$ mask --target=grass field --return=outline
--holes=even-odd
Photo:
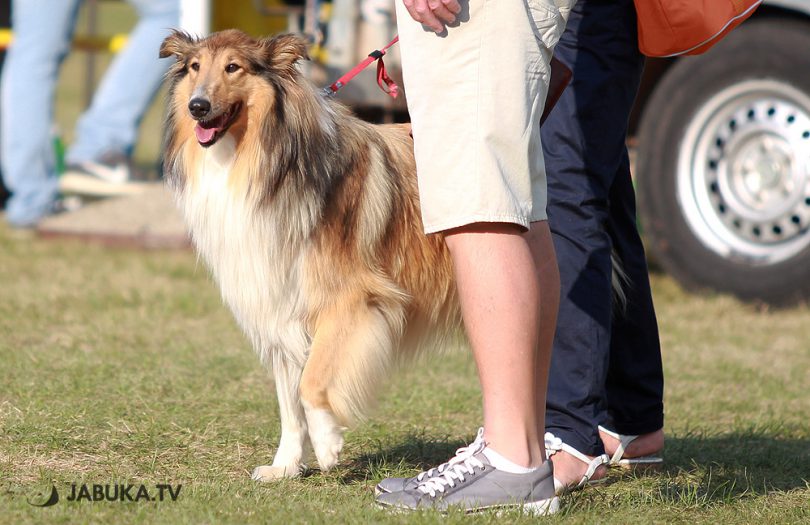
[[[204,268],[187,252],[142,252],[106,249],[77,243],[27,240],[0,228],[0,523],[224,523],[529,522],[518,516],[443,517],[433,513],[393,517],[373,507],[374,482],[387,475],[411,473],[449,457],[456,447],[471,439],[480,420],[479,394],[473,365],[466,354],[428,361],[392,377],[374,417],[348,433],[344,457],[336,471],[261,486],[248,479],[252,467],[269,462],[280,433],[272,384],[224,307]],[[727,297],[686,295],[667,277],[655,275],[654,288],[660,319],[666,374],[666,469],[647,478],[613,478],[614,483],[567,498],[563,515],[549,519],[562,523],[802,523],[810,522],[810,395],[810,313],[806,307],[773,312],[743,305]],[[70,483],[105,484],[183,484],[177,502],[64,502]],[[64,500],[46,509],[30,505],[53,485],[57,486]]]
[[[466,353],[429,361],[392,376],[375,416],[348,433],[343,460],[335,471],[261,486],[248,479],[252,467],[269,462],[279,437],[278,415],[271,382],[227,312],[205,270],[190,253],[111,250],[69,242],[46,242],[21,237],[0,226],[0,524],[75,523],[495,523],[540,521],[514,515],[442,516],[432,513],[392,516],[373,507],[372,487],[383,476],[408,474],[447,459],[457,447],[471,439],[481,418],[475,369]],[[809,523],[810,519],[810,313],[807,307],[774,311],[744,305],[728,297],[688,295],[666,276],[655,275],[653,285],[660,320],[666,378],[666,469],[644,478],[611,478],[612,483],[565,499],[564,513],[544,521],[564,523]],[[153,492],[157,484],[183,485],[176,502],[65,502],[71,484],[143,484]],[[57,116],[68,143],[80,108],[82,55],[67,60],[60,89]],[[160,101],[148,114],[135,158],[146,167],[155,161],[159,138]],[[48,509],[31,506],[55,485],[63,499]]]

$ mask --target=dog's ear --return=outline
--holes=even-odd
[[[277,36],[261,40],[260,45],[264,54],[265,65],[268,69],[289,74],[294,72],[294,65],[301,59],[309,60],[308,47],[309,49],[309,43],[307,39],[301,36],[293,34],[284,34]]]
[[[175,56],[178,61],[184,61],[198,42],[187,33],[179,30],[173,30],[172,34],[165,38],[160,48],[159,55],[160,58]]]

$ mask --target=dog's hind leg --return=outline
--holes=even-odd
[[[273,364],[273,370],[279,406],[282,435],[272,465],[259,466],[254,469],[252,479],[259,481],[269,481],[285,477],[294,477],[300,475],[303,467],[302,463],[307,434],[307,427],[306,418],[299,396],[299,386],[301,375],[301,366],[278,357]]]
[[[305,366],[301,383],[301,394],[309,427],[309,435],[321,470],[327,470],[336,464],[343,445],[344,426],[361,417],[374,399],[377,384],[385,375],[392,358],[393,348],[401,323],[401,313],[370,304],[364,299],[355,301],[341,302],[340,306],[322,314],[317,325],[309,358]]]

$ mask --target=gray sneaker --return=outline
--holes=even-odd
[[[412,477],[395,477],[385,478],[378,483],[375,488],[375,495],[393,492],[398,492],[407,489],[413,489],[422,482],[437,475],[443,474],[448,466],[451,465],[449,461],[438,466],[422,472]],[[469,449],[476,449],[484,442],[483,437],[483,428],[479,428],[476,438],[470,445],[456,449],[455,457],[466,455]]]
[[[519,509],[535,515],[553,514],[559,510],[559,499],[555,494],[552,464],[547,461],[535,471],[524,474],[515,474],[502,471],[492,466],[483,453],[486,443],[477,439],[473,444],[465,448],[448,462],[441,473],[425,478],[414,487],[398,491],[379,494],[375,499],[379,505],[391,509],[404,510],[435,509],[443,512],[455,507],[469,513],[491,509]]]

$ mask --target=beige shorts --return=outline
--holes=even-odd
[[[546,219],[546,184],[539,126],[549,82],[549,65],[553,49],[561,35],[574,0],[460,0],[462,11],[456,24],[441,35],[437,35],[412,19],[401,0],[396,0],[405,92],[412,124],[423,221],[426,234],[480,222],[509,222],[528,228],[530,223]]]

